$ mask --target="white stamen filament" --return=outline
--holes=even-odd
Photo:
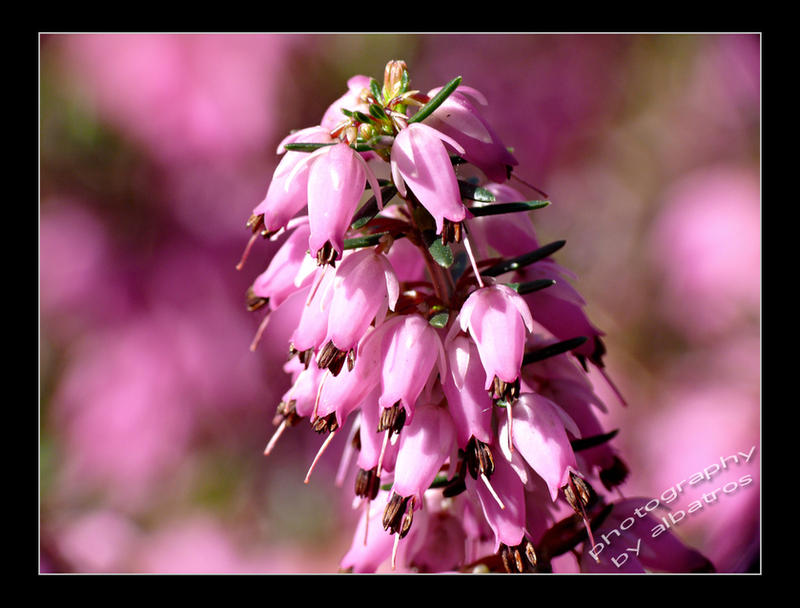
[[[304,481],[305,484],[308,484],[311,475],[317,463],[337,432],[335,431],[329,433],[328,437],[326,439],[323,443],[316,455],[308,471]]]
[[[505,510],[505,505],[496,493],[491,484],[489,480],[486,476],[485,473],[481,473],[480,475],[483,482],[501,509],[501,510]]]
[[[314,407],[311,416],[310,420],[312,423],[317,419],[317,415],[319,403],[321,396],[321,392],[324,384],[326,380],[331,374],[330,369],[327,369],[320,382],[315,399]]]
[[[399,534],[395,534],[395,538],[392,551],[391,560],[391,569],[395,571],[396,563],[396,556],[400,538]]]
[[[251,341],[250,350],[251,352],[255,352],[259,343],[263,333],[265,330],[267,325],[270,318],[270,312],[267,313],[262,321],[259,326],[252,342]]]
[[[367,546],[368,542],[368,536],[370,513],[370,508],[371,502],[368,497],[365,500],[365,529],[363,543],[364,546]]]
[[[472,266],[472,268],[478,282],[479,287],[483,289],[484,285],[481,276],[478,270],[477,265],[471,246],[468,236],[465,235],[463,238],[463,242]]]
[[[335,480],[335,484],[337,487],[341,487],[344,481],[354,450],[352,446],[352,441],[359,427],[357,423],[352,425],[342,456]]]
[[[241,270],[246,260],[253,245],[259,234],[258,231],[252,235],[247,244],[239,262],[235,265],[236,270]]]
[[[512,430],[513,418],[511,407],[511,403],[507,401],[506,407],[507,411],[508,431],[508,444],[509,452],[513,452]]]
[[[314,280],[314,282],[306,301],[305,306],[308,307],[311,303],[324,277],[327,267],[327,265],[322,268],[322,271],[318,273]]]
[[[380,452],[376,472],[376,476],[380,477],[382,470],[382,464],[383,460],[389,437],[392,431],[389,429],[385,431]]]
[[[287,421],[284,419],[269,441],[264,451],[265,456],[270,454],[274,447],[277,441],[284,431],[287,426]]]

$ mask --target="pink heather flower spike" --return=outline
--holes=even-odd
[[[286,430],[304,420],[318,433],[327,432],[305,475],[306,484],[338,433],[350,423],[334,481],[354,480],[352,506],[360,520],[341,569],[373,573],[387,563],[401,571],[561,571],[564,561],[574,555],[582,572],[619,571],[607,555],[592,556],[598,514],[605,518],[598,531],[625,525],[633,502],[608,502],[629,473],[594,411],[608,412],[596,394],[587,361],[618,392],[604,368],[602,332],[589,322],[582,297],[569,282],[576,277],[549,256],[536,260],[526,254],[540,249],[531,213],[508,214],[507,203],[529,199],[516,189],[520,183],[548,197],[516,175],[516,160],[481,114],[488,101],[477,89],[461,85],[461,76],[427,95],[412,87],[405,62],[393,59],[386,67],[382,84],[363,75],[350,78],[346,93],[328,107],[319,125],[290,134],[277,147],[281,158],[265,197],[246,224],[253,234],[237,267],[243,266],[258,236],[285,241],[246,293],[247,310],[268,309],[251,346],[261,342],[290,352],[282,368],[292,379],[271,422],[275,428],[263,453],[270,454]],[[629,569],[704,570],[710,566],[702,556],[684,547],[667,532],[645,544],[654,522],[641,518],[622,535],[624,545],[639,537],[646,546],[624,566]],[[492,193],[498,206],[464,197],[459,178]],[[539,280],[556,284],[521,295],[508,285]],[[448,267],[447,243],[461,243],[469,265],[456,256]],[[370,187],[376,205],[357,211]],[[585,534],[573,515],[563,519],[566,505],[584,522]],[[322,144],[311,152],[301,152],[298,143]],[[438,250],[430,244],[434,226],[442,245]],[[393,197],[384,209],[380,185]],[[451,161],[454,151],[471,167]],[[548,248],[552,255],[563,243],[557,241]],[[591,487],[598,477],[605,491]]]
[[[416,197],[435,219],[437,234],[441,234],[445,219],[455,223],[461,223],[466,217],[466,208],[462,202],[457,181],[453,167],[443,143],[447,142],[463,154],[463,148],[453,139],[422,123],[413,123],[399,133],[395,139],[391,154],[391,168],[394,182],[401,196],[406,197],[406,184],[410,187]]]
[[[486,373],[485,390],[491,389],[495,378],[508,384],[516,382],[519,377],[527,333],[533,331],[533,320],[529,308],[520,295],[505,285],[497,284],[478,289],[472,292],[463,305],[458,316],[459,325],[463,331],[468,331],[477,346],[478,352]]]

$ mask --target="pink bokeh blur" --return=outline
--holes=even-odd
[[[52,34],[41,37],[40,356],[41,366],[41,572],[335,572],[351,541],[357,518],[347,490],[333,483],[342,445],[332,448],[308,486],[302,479],[322,439],[305,427],[287,432],[268,459],[262,455],[278,400],[287,387],[283,352],[269,347],[280,327],[271,327],[254,353],[248,349],[261,317],[244,309],[244,292],[281,242],[258,242],[241,272],[234,269],[249,235],[243,224],[262,197],[277,162],[276,145],[290,130],[315,125],[354,73],[380,78],[386,60],[405,58],[415,87],[427,91],[460,75],[490,101],[485,116],[518,157],[520,175],[547,192],[553,205],[532,215],[540,239],[568,241],[555,259],[572,270],[592,321],[606,333],[608,371],[629,402],[623,408],[603,378],[593,378],[610,411],[603,424],[621,430],[615,442],[632,471],[625,496],[656,496],[724,457],[755,448],[752,456],[692,491],[706,492],[749,473],[755,481],[677,524],[675,534],[710,557],[720,572],[757,570],[760,548],[760,298],[761,284],[760,123],[760,39],[758,35],[574,35]],[[695,497],[687,491],[674,505],[682,509]],[[576,568],[564,558],[563,572]]]

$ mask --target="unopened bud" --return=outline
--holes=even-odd
[[[391,99],[403,92],[408,85],[408,73],[406,63],[401,60],[390,60],[385,67],[383,90],[385,100]]]

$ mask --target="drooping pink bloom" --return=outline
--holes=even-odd
[[[489,390],[496,378],[508,384],[514,383],[519,377],[527,333],[533,331],[533,320],[529,308],[520,295],[505,285],[497,284],[478,289],[471,293],[462,307],[458,317],[460,328],[464,331],[468,331],[475,343],[486,374],[485,389]]]
[[[368,106],[360,98],[362,90],[369,87],[370,78],[362,75],[357,75],[352,77],[347,81],[348,91],[328,107],[319,125],[330,131],[332,130],[346,118],[342,111],[343,108],[352,111],[359,111],[368,113]]]
[[[525,501],[523,485],[520,479],[502,454],[495,452],[494,460],[495,468],[492,478],[492,487],[503,504],[502,508],[485,484],[467,477],[467,487],[477,495],[486,520],[494,533],[495,541],[495,553],[501,545],[514,546],[518,545],[523,541],[525,534]]]
[[[559,490],[567,483],[570,468],[576,469],[577,465],[574,453],[567,435],[566,426],[577,437],[580,433],[572,420],[554,403],[542,396],[524,392],[512,406],[512,433],[511,442],[534,471],[547,483],[552,500],[556,500]],[[510,461],[512,455],[507,451],[508,442],[508,425],[506,419],[499,420],[498,434],[501,448]]]
[[[345,366],[337,376],[328,375],[325,379],[319,392],[318,405],[318,410],[323,416],[335,411],[340,422],[344,417],[341,413],[348,413],[358,408],[365,399],[375,388],[380,386],[382,358],[382,340],[388,329],[401,318],[397,317],[382,324],[377,328],[368,330],[357,346],[354,366],[352,370]]]
[[[484,106],[486,101],[481,94],[467,87],[461,86],[452,94],[429,116],[424,119],[423,123],[450,137],[461,145],[463,158],[482,170],[491,181],[501,183],[507,180],[509,168],[518,165],[518,161],[502,142],[499,137],[473,104],[472,100],[479,99]],[[439,92],[440,88],[436,88],[427,93],[431,97]]]
[[[448,372],[442,382],[442,388],[447,399],[448,408],[455,425],[458,447],[464,449],[472,437],[486,443],[491,443],[493,438],[492,421],[492,410],[493,404],[484,386],[485,374],[474,342],[466,336],[458,335],[446,344],[449,367]]]
[[[415,509],[422,508],[422,496],[432,482],[450,454],[455,437],[452,419],[446,409],[430,404],[417,406],[413,420],[405,427],[400,435],[400,443],[394,473],[393,492],[403,498],[415,497]]]
[[[303,222],[294,229],[286,240],[273,256],[266,270],[257,277],[252,286],[253,294],[258,297],[268,299],[270,308],[274,310],[290,295],[309,283],[312,274],[302,272],[307,250],[310,229],[307,222]]]
[[[285,151],[284,144],[299,142],[306,143],[332,143],[329,133],[319,127],[311,127],[292,134],[281,142],[278,149],[285,152],[272,177],[265,198],[252,210],[255,216],[263,215],[264,230],[274,232],[285,226],[307,203],[307,197],[309,172],[305,162],[308,158],[308,153],[297,151]]]
[[[311,256],[317,258],[320,251],[326,246],[335,251],[338,257],[342,256],[344,235],[350,225],[353,215],[357,208],[368,180],[378,200],[379,208],[382,204],[377,179],[358,153],[345,143],[338,143],[312,153],[306,161],[310,166],[308,180],[308,211],[311,230],[309,245]]]
[[[408,565],[416,571],[424,573],[448,572],[457,571],[461,564],[465,563],[465,547],[467,539],[463,525],[457,513],[447,506],[445,501],[429,492],[425,496],[425,506],[415,517],[413,526],[406,541],[406,552]]]
[[[314,359],[312,357],[307,367],[300,363],[298,359],[293,358],[284,368],[286,372],[291,369],[295,370],[293,384],[283,395],[281,401],[287,405],[291,404],[299,417],[310,417],[313,411],[320,383],[326,371],[318,368]]]
[[[444,219],[456,223],[463,221],[466,217],[466,209],[461,199],[458,184],[453,167],[446,150],[443,141],[448,143],[462,154],[464,150],[455,140],[424,124],[414,122],[398,134],[392,147],[391,160],[391,168],[394,181],[400,195],[406,197],[406,185],[410,188],[419,201],[435,219],[437,235],[442,232]]]
[[[434,328],[419,314],[410,314],[392,319],[392,323],[383,337],[381,355],[381,381],[382,391],[379,401],[380,408],[389,408],[398,403],[405,411],[408,424],[413,416],[416,403],[434,368],[438,364],[439,374],[444,377],[446,370],[445,356],[440,337]]]
[[[360,447],[357,463],[360,469],[367,470],[375,468],[380,464],[381,470],[390,474],[394,469],[400,442],[385,442],[385,433],[377,430],[379,425],[380,409],[377,403],[379,392],[379,386],[374,391],[363,401],[360,410],[361,415],[359,435]]]
[[[315,271],[322,276],[317,278],[320,284],[303,289],[303,293],[307,296],[301,312],[300,320],[291,337],[291,347],[298,352],[310,350],[315,350],[324,343],[329,324],[329,314],[334,293],[333,286],[336,276],[333,270],[329,271],[326,266]],[[309,292],[313,291],[313,295]]]
[[[384,509],[391,492],[380,491],[368,511],[363,511],[355,532],[351,546],[339,565],[344,570],[359,573],[373,573],[389,558],[392,552],[393,542],[392,536],[386,533],[381,524]]]
[[[348,352],[360,340],[375,318],[379,325],[388,310],[394,310],[399,294],[399,283],[392,267],[385,255],[373,249],[363,249],[348,255],[337,269],[333,287],[326,341],[330,340],[337,349]]]

